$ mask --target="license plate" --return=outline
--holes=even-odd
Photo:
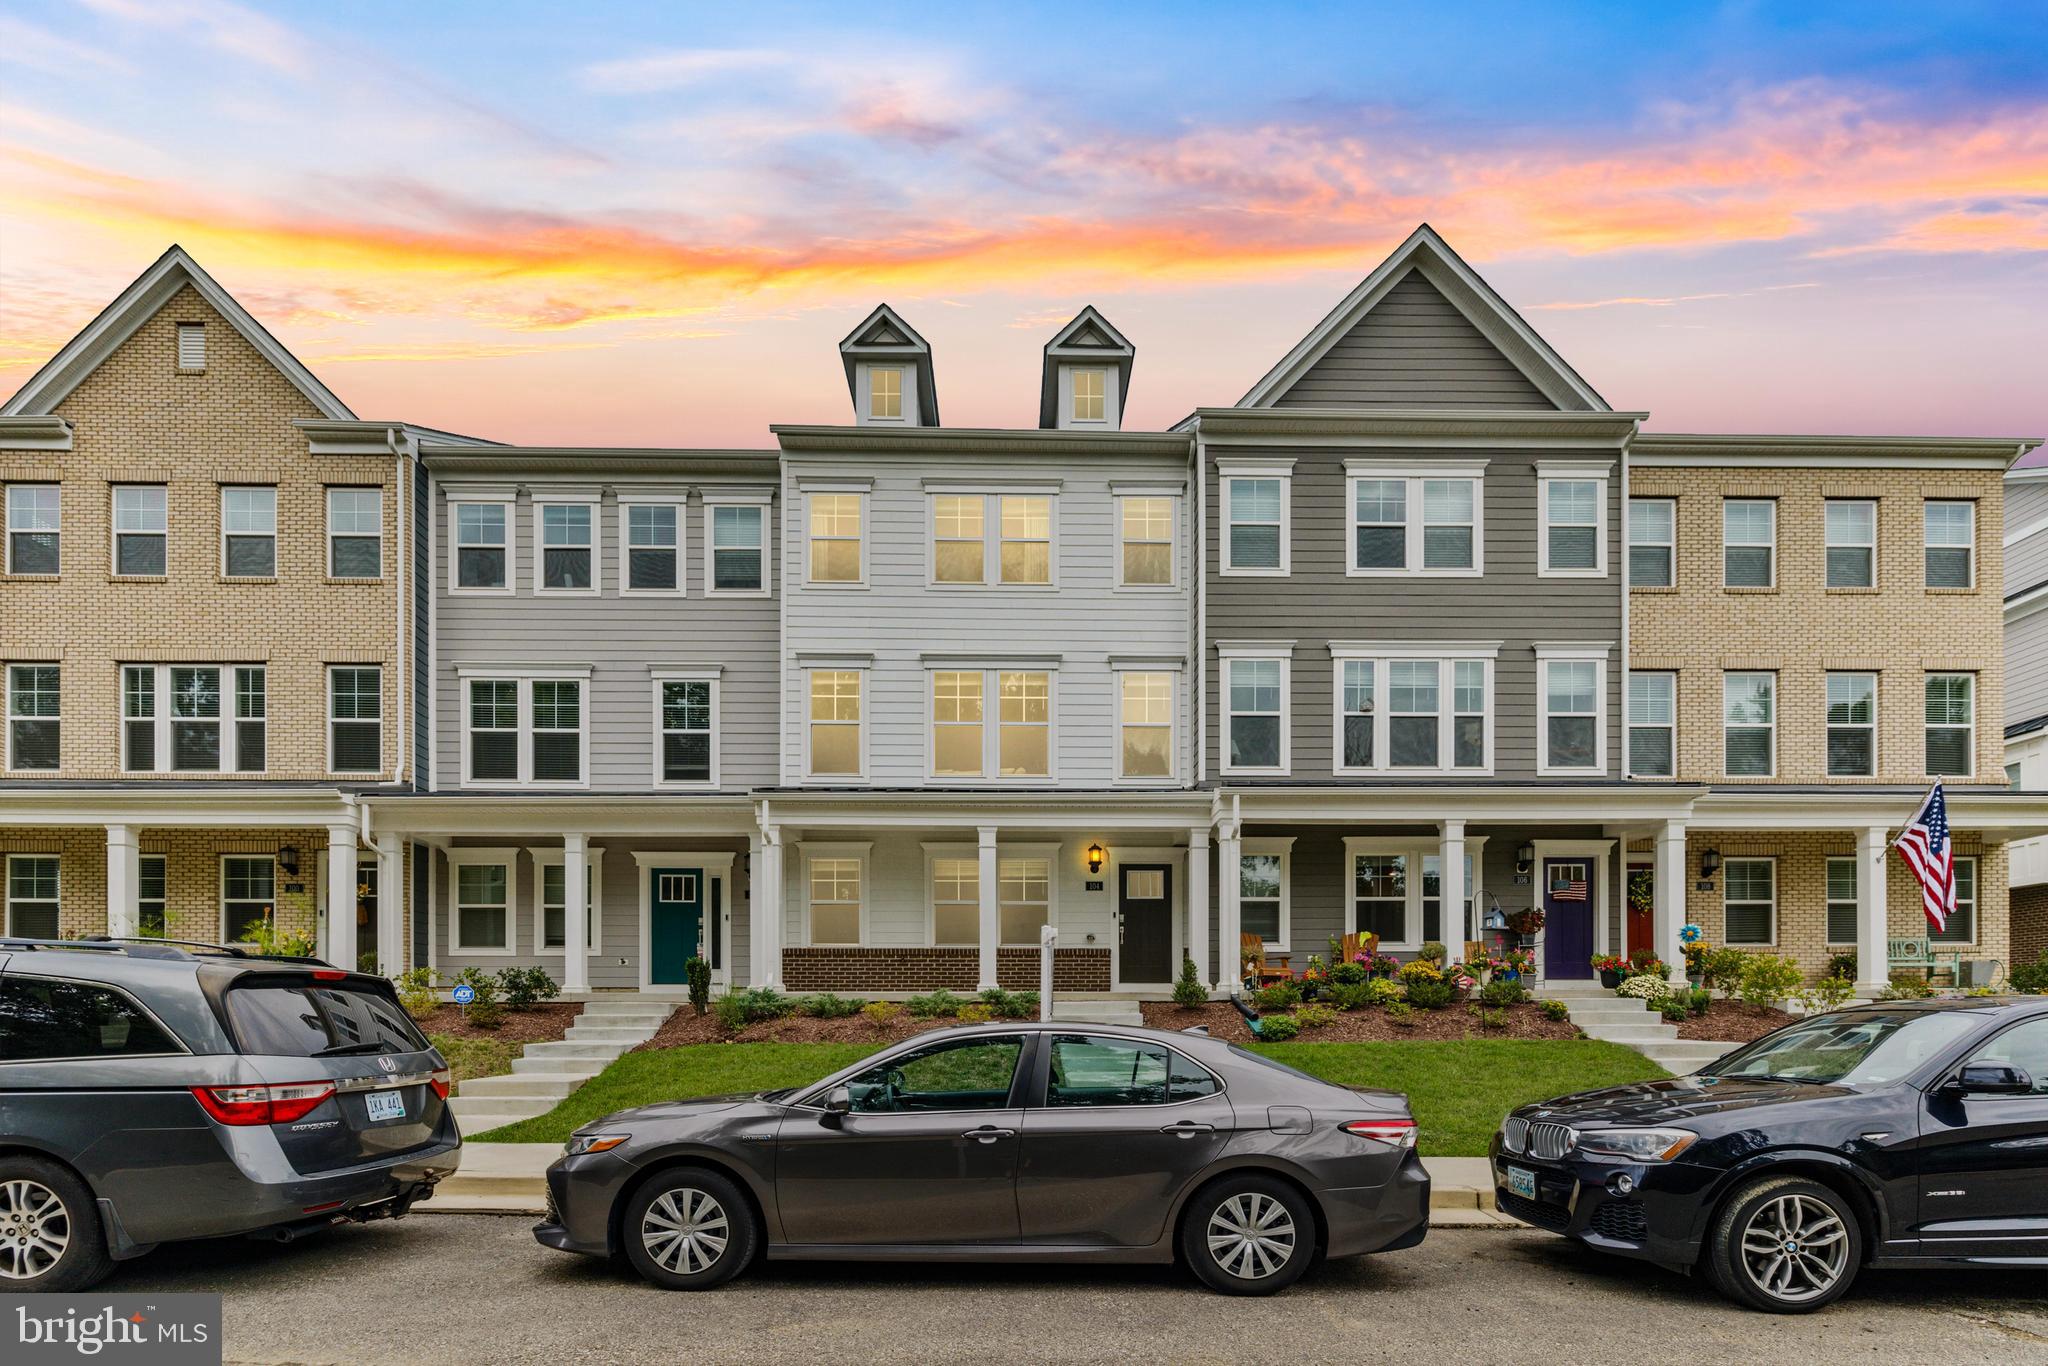
[[[368,1118],[373,1122],[405,1118],[405,1104],[403,1094],[396,1090],[370,1091],[366,1096]]]
[[[1535,1200],[1537,1197],[1535,1172],[1512,1166],[1507,1167],[1508,1187],[1511,1193],[1526,1199]]]

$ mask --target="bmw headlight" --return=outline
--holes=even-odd
[[[629,1140],[630,1134],[600,1131],[574,1134],[565,1146],[564,1156],[574,1156],[605,1152],[617,1147]]]
[[[1637,1163],[1669,1162],[1697,1141],[1698,1134],[1681,1129],[1643,1128],[1577,1130],[1575,1150],[1580,1157],[1609,1157]]]

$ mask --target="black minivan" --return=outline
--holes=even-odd
[[[337,1222],[402,1216],[458,1166],[461,1139],[446,1103],[450,1079],[446,1063],[406,1015],[389,981],[308,959],[259,957],[238,948],[149,941],[0,939],[0,1291],[77,1291],[102,1279],[114,1261],[140,1256],[162,1241],[250,1234],[288,1239]]]

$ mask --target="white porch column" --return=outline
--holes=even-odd
[[[749,834],[749,896],[747,914],[748,938],[747,981],[748,985],[757,984],[762,980],[762,936],[757,927],[763,906],[762,878],[764,864],[763,853],[765,841],[757,828]]]
[[[1239,898],[1241,887],[1241,844],[1240,827],[1234,822],[1221,826],[1217,843],[1218,879],[1218,930],[1219,954],[1218,989],[1228,996],[1238,990],[1242,981],[1242,959]]]
[[[1653,921],[1654,939],[1658,955],[1668,965],[1670,978],[1675,983],[1684,983],[1685,977],[1680,931],[1685,922],[1686,831],[1683,822],[1666,821],[1656,837],[1655,879]]]
[[[783,862],[784,849],[779,826],[769,825],[761,828],[759,858],[753,871],[750,936],[758,967],[753,986],[781,990],[784,879]]]
[[[1207,988],[1214,979],[1210,973],[1210,949],[1209,828],[1204,826],[1190,828],[1188,835],[1186,894],[1188,910],[1188,939],[1187,956],[1194,962],[1196,978]],[[1179,975],[1179,965],[1175,965],[1175,981]]]
[[[589,989],[588,968],[588,856],[587,835],[567,832],[564,836],[564,972],[563,991],[570,993],[587,993]]]
[[[1000,942],[1000,916],[997,868],[997,827],[978,828],[978,903],[979,991],[998,986],[998,946]]]
[[[136,830],[128,825],[108,825],[106,829],[108,910],[106,933],[115,938],[138,936],[139,931],[139,847]]]
[[[397,834],[389,833],[377,837],[377,948],[380,972],[387,977],[395,977],[404,972],[408,964],[409,947],[404,934],[404,912],[408,899],[408,890],[405,884],[401,841]]]
[[[1889,986],[1887,878],[1888,830],[1882,826],[1866,828],[1860,832],[1857,874],[1857,996],[1873,998]]]
[[[336,966],[352,972],[356,967],[357,955],[356,917],[357,911],[357,827],[352,824],[336,824],[328,826],[327,877],[328,959]]]
[[[1461,820],[1444,820],[1440,826],[1440,931],[1446,951],[1445,966],[1462,961],[1465,941],[1469,936],[1465,920],[1465,822]]]

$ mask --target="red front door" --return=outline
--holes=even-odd
[[[1655,942],[1653,906],[1654,870],[1650,864],[1630,865],[1628,872],[1625,939],[1627,951],[1632,954],[1639,950],[1655,950]]]

